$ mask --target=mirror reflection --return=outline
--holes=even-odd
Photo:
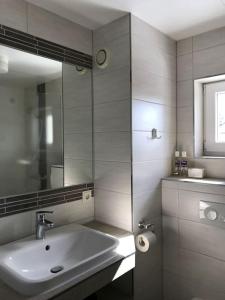
[[[83,183],[92,181],[92,107],[91,70],[80,67],[59,62],[0,45],[0,63],[0,78],[0,99],[1,103],[0,118],[0,196],[19,194]]]

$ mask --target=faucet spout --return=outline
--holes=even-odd
[[[54,227],[54,223],[50,221],[45,218],[45,214],[53,213],[53,211],[40,211],[36,213],[36,239],[44,239],[45,237],[45,232],[49,229],[50,229]]]

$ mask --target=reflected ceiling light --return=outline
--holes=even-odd
[[[4,56],[1,56],[0,54],[0,74],[3,74],[8,73],[8,58]]]

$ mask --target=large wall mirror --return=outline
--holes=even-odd
[[[77,66],[63,63],[0,45],[0,99],[1,103],[0,114],[0,197],[31,192],[90,182],[93,180],[92,175],[92,81],[91,70]]]

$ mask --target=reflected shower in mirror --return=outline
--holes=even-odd
[[[92,181],[92,108],[91,71],[73,65],[69,65],[56,61],[0,45],[0,67],[0,99],[1,103],[0,118],[0,197],[33,192],[88,182]]]

